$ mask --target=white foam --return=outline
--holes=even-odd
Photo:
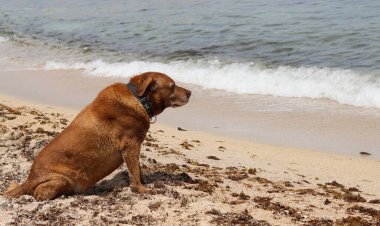
[[[0,43],[2,42],[6,42],[10,39],[9,38],[0,36]]]
[[[364,107],[375,107],[380,108],[380,80],[377,76],[369,74],[362,74],[349,70],[325,68],[314,68],[281,66],[273,69],[261,67],[252,63],[240,63],[222,64],[219,60],[211,61],[179,61],[167,63],[136,61],[121,63],[107,63],[101,60],[98,60],[87,63],[79,63],[69,64],[53,62],[47,62],[44,68],[47,70],[66,69],[84,69],[88,74],[98,76],[108,76],[129,77],[147,71],[157,71],[165,73],[171,76],[174,80],[186,83],[196,84],[208,89],[219,89],[240,94],[258,94],[291,97],[326,98],[345,104]]]

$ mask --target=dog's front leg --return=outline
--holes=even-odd
[[[132,191],[136,191],[140,193],[147,193],[151,192],[151,190],[143,186],[141,182],[141,171],[139,157],[140,159],[140,145],[137,145],[130,148],[130,149],[123,152],[123,158],[127,166],[129,173],[129,174],[131,181],[131,187]]]

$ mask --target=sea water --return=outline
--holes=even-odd
[[[0,42],[9,41],[22,46],[66,51],[66,54],[52,54],[48,57],[41,57],[40,63],[45,63],[45,69],[85,69],[90,75],[109,76],[123,76],[127,77],[140,72],[153,70],[168,73],[177,81],[199,85],[207,89],[218,89],[243,94],[260,94],[290,97],[325,98],[349,105],[380,108],[380,2],[368,0],[360,1],[347,0],[343,1],[216,1],[210,0],[190,1],[45,1],[0,1]]]

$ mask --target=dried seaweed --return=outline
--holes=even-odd
[[[268,222],[261,220],[254,219],[248,212],[247,210],[244,211],[240,213],[225,213],[223,214],[219,211],[214,209],[210,211],[205,212],[207,213],[205,214],[210,214],[216,216],[213,220],[209,222],[212,223],[220,225],[243,225],[262,226],[267,226],[271,225]]]

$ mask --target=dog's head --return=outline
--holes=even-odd
[[[147,72],[133,77],[129,80],[136,88],[137,93],[139,97],[145,95],[151,103],[155,114],[156,115],[160,114],[165,108],[170,107],[177,107],[185,105],[188,102],[191,95],[191,91],[176,85],[174,81],[168,76],[162,73],[154,72]]]

